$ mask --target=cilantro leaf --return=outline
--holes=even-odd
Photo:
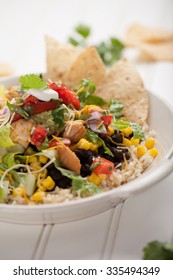
[[[91,31],[90,27],[86,26],[88,25],[81,24],[77,26],[76,26],[75,30],[78,34],[84,38],[86,38],[90,35]]]
[[[165,243],[157,241],[151,241],[153,242],[149,242],[143,249],[143,259],[146,260],[173,260],[173,243]]]
[[[25,120],[29,120],[30,118],[29,114],[21,107],[19,106],[15,106],[14,104],[7,102],[7,105],[10,110],[11,111],[17,113],[22,116]]]
[[[56,124],[58,124],[59,127],[63,127],[65,122],[66,114],[67,116],[68,110],[66,108],[60,107],[52,111],[52,113],[53,119]]]
[[[112,115],[116,118],[118,118],[122,116],[120,112],[121,112],[124,107],[122,103],[120,101],[113,99],[110,101],[109,108],[109,110]]]
[[[79,98],[80,102],[82,106],[89,105],[93,104],[96,105],[102,106],[106,104],[106,103],[102,98],[93,95],[96,89],[95,83],[90,79],[82,79],[79,84],[74,90],[77,94]]]
[[[46,82],[43,81],[41,77],[34,74],[28,74],[24,76],[20,76],[19,81],[22,85],[22,89],[26,89],[27,90],[33,88],[38,89],[42,88],[46,86]]]

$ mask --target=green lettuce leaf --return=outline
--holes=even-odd
[[[141,126],[135,123],[125,121],[121,120],[116,120],[115,122],[110,125],[115,129],[120,130],[120,131],[130,126],[132,128],[133,132],[133,138],[137,139],[144,140],[145,137],[143,129]]]
[[[8,167],[9,168],[15,165],[16,164],[15,159],[15,157],[16,153],[11,153],[13,152],[9,153],[6,153],[2,158],[2,163],[6,164]]]
[[[102,190],[94,184],[90,182],[85,178],[84,178],[69,170],[67,170],[58,166],[57,167],[55,163],[56,168],[65,176],[71,179],[72,181],[72,191],[77,192],[79,193],[81,197],[84,197],[94,195],[102,192]]]
[[[4,148],[8,148],[15,145],[12,141],[10,137],[10,124],[8,124],[4,125],[4,126],[0,128],[0,146],[2,146]]]

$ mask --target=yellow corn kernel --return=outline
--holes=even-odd
[[[48,160],[49,159],[45,156],[44,155],[40,155],[39,158],[39,162],[43,164],[46,164]]]
[[[87,114],[91,113],[95,111],[100,111],[101,109],[99,106],[95,105],[86,105],[81,111],[82,114]]]
[[[127,139],[128,138],[123,138],[123,144],[126,146],[131,146],[132,145],[131,140]]]
[[[154,158],[157,156],[158,152],[159,151],[155,148],[151,148],[148,152],[149,155]]]
[[[49,176],[41,182],[41,185],[48,190],[52,190],[55,186],[55,181],[54,183],[53,179]]]
[[[28,158],[28,163],[33,163],[38,161],[38,160],[37,156],[31,156],[29,157]]]
[[[91,151],[95,151],[99,146],[98,144],[90,143],[90,149]]]
[[[13,189],[13,194],[14,196],[18,196],[23,197],[24,196],[24,192],[22,188],[20,187],[16,187],[18,188]]]
[[[33,162],[30,164],[30,168],[35,171],[40,169],[41,167],[40,163],[37,161],[35,162]]]
[[[75,112],[75,116],[78,117],[80,117],[80,112],[76,110]]]
[[[126,117],[122,117],[122,120],[125,121],[126,121]]]
[[[35,200],[33,201],[37,203],[42,202],[45,196],[45,192],[41,191],[37,191],[39,192],[34,193],[32,197],[32,199]]]
[[[101,181],[105,180],[107,176],[105,175],[107,174],[99,174],[98,176]]]
[[[110,136],[114,134],[114,129],[110,126],[108,126],[108,133]]]
[[[130,140],[132,144],[132,145],[137,146],[139,144],[140,140],[141,139],[136,139],[132,137]]]
[[[94,173],[93,173],[89,176],[88,180],[96,185],[99,185],[101,183],[101,179],[98,177],[100,176],[98,176]]]
[[[91,146],[91,143],[87,140],[83,138],[82,137],[78,143],[77,142],[77,146],[80,150],[81,149],[89,150]]]
[[[148,138],[145,142],[145,147],[146,145],[147,149],[152,149],[154,146],[156,142],[157,141],[153,138]]]
[[[137,147],[137,158],[141,158],[145,153],[146,155],[147,150],[146,146],[142,145],[141,145]]]
[[[47,169],[44,169],[43,171],[38,174],[40,174],[40,178],[43,179],[47,177]]]
[[[122,130],[122,133],[127,136],[130,136],[128,135],[132,134],[133,131],[131,127],[130,126]]]

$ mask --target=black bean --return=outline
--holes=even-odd
[[[90,169],[90,165],[88,164],[83,164],[81,167],[81,173],[80,173],[82,177],[85,177],[91,175],[92,171]]]
[[[118,133],[114,133],[111,137],[114,142],[118,143],[122,143],[122,135]]]
[[[65,189],[70,188],[72,184],[72,180],[64,176],[62,176],[64,177],[57,182],[58,187]]]
[[[95,153],[89,150],[79,149],[81,150],[76,150],[75,152],[77,156],[80,160],[81,164],[85,164],[86,163],[91,164],[93,160],[93,158],[95,155]]]

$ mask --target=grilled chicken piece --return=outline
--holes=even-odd
[[[81,120],[76,120],[74,121],[69,121],[65,127],[65,130],[63,134],[63,137],[66,138],[70,139],[72,143],[76,143],[85,135],[87,131],[84,125],[84,122]]]
[[[78,158],[74,152],[73,152],[66,146],[61,142],[59,142],[56,147],[60,161],[60,162],[62,165],[64,167],[78,174],[79,176],[80,172],[81,166],[79,158]]]
[[[30,140],[30,133],[33,126],[36,126],[36,123],[32,120],[27,120],[21,119],[12,123],[11,128],[10,135],[13,142],[19,144],[24,148],[26,149],[28,147]]]

